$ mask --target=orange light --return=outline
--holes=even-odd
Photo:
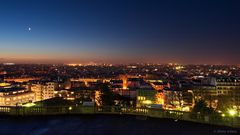
[[[126,90],[127,88],[127,86],[123,86],[123,89]]]
[[[125,91],[128,87],[127,86],[127,76],[124,75],[124,76],[119,77],[122,79],[123,83],[123,88]]]
[[[164,102],[164,98],[163,93],[157,93],[156,96],[156,104],[162,104],[163,106]]]

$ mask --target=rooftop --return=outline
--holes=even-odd
[[[10,87],[6,88],[0,88],[0,92],[9,92],[14,91],[25,90],[25,88],[19,87]]]

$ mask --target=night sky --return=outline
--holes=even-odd
[[[194,0],[190,1],[184,0],[167,0],[163,1],[159,0],[147,0],[143,1],[139,0],[73,0],[1,0],[0,5],[0,62],[37,63],[73,63],[90,62],[121,63],[144,62],[164,63],[175,62],[185,64],[240,64],[240,4],[239,0]]]

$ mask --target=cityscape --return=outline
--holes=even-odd
[[[235,127],[239,127],[240,109],[240,66],[228,65],[181,65],[176,63],[162,64],[132,64],[126,65],[98,64],[68,64],[64,65],[28,64],[3,63],[0,67],[1,81],[0,110],[2,114],[17,115],[42,115],[45,113],[54,114],[97,113],[130,114],[149,115],[154,115],[150,117],[158,117],[154,112],[161,117],[171,118],[177,120],[186,120],[205,123]],[[238,131],[232,130],[233,133]],[[17,107],[19,110],[13,109]]]
[[[4,0],[0,6],[0,14],[3,20],[0,24],[0,135],[49,135],[54,134],[85,135],[142,135],[146,134],[195,135],[240,134],[240,48],[239,44],[240,20],[239,1],[205,1],[198,2],[188,1],[124,1],[83,1],[79,0],[39,1],[26,0],[9,2]]]

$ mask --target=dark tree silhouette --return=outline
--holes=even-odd
[[[202,115],[207,115],[215,113],[214,109],[210,107],[208,107],[206,102],[203,100],[199,100],[195,105],[193,108],[192,112],[195,113],[200,113]]]
[[[232,108],[233,105],[231,96],[221,95],[217,97],[218,101],[217,110],[219,110],[226,113],[230,108]]]
[[[114,105],[114,94],[109,88],[107,83],[103,83],[105,84],[102,84],[101,88],[100,86],[101,92],[101,97],[100,95],[101,99],[102,106],[106,106],[105,107]]]

